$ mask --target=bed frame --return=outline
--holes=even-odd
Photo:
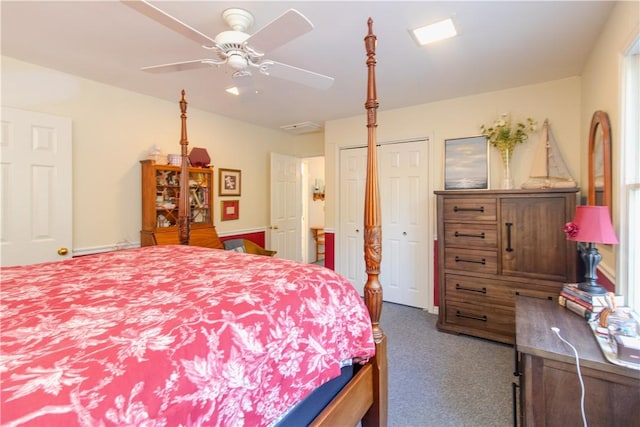
[[[373,20],[368,18],[368,33],[364,39],[367,58],[368,78],[366,103],[368,136],[367,167],[365,190],[364,229],[364,257],[368,279],[364,287],[364,301],[370,314],[376,350],[376,355],[365,364],[359,366],[355,375],[315,419],[310,426],[355,426],[360,420],[363,427],[387,425],[388,399],[387,345],[385,335],[379,324],[382,307],[382,287],[378,279],[381,259],[381,222],[376,151],[377,110],[378,106],[375,75],[375,51],[377,39],[373,32]],[[187,178],[189,164],[186,119],[187,104],[184,89],[180,100],[181,118],[181,137],[180,141],[182,158],[178,225],[179,229],[179,240],[181,244],[188,245],[190,232],[188,206],[189,183]]]

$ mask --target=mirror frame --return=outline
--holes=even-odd
[[[611,129],[609,117],[607,113],[599,110],[594,113],[592,117],[589,134],[588,163],[588,205],[596,205],[596,190],[595,186],[596,176],[595,165],[596,151],[596,132],[600,132],[602,137],[603,163],[603,200],[602,205],[607,206],[611,215],[612,209],[612,187],[611,164]]]

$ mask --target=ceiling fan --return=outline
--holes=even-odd
[[[123,3],[159,23],[198,43],[215,54],[214,58],[199,59],[144,67],[144,71],[155,73],[182,71],[206,67],[228,65],[233,71],[234,82],[240,91],[247,92],[253,87],[252,70],[255,69],[264,75],[279,78],[325,91],[333,84],[334,78],[264,58],[265,53],[283,45],[313,29],[312,23],[298,11],[290,9],[256,32],[250,35],[246,32],[254,22],[253,14],[243,9],[233,8],[224,10],[222,17],[231,29],[218,34],[215,38],[211,38],[170,15],[147,1],[123,1]]]

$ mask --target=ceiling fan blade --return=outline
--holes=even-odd
[[[213,39],[193,28],[163,11],[155,6],[144,0],[129,1],[125,0],[120,0],[126,5],[132,8],[153,20],[182,35],[204,46],[218,47],[217,42]]]
[[[326,90],[330,88],[334,82],[334,78],[307,70],[273,61],[268,61],[274,63],[266,68],[266,71],[262,71],[264,74],[278,78],[294,82],[317,89]]]
[[[303,15],[295,9],[290,9],[278,17],[249,37],[246,41],[251,48],[261,53],[265,53],[283,45],[292,40],[312,30],[314,25]]]
[[[142,71],[153,73],[161,73],[183,71],[204,68],[216,65],[223,62],[210,59],[200,59],[188,61],[179,62],[150,66],[141,68]]]

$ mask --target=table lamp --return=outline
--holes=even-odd
[[[577,206],[574,221],[565,224],[564,231],[568,239],[574,241],[584,243],[580,246],[581,257],[585,265],[585,282],[579,284],[579,289],[595,295],[606,294],[607,290],[597,283],[597,278],[596,267],[602,258],[594,244],[617,244],[618,240],[613,229],[609,209],[607,206],[600,206],[584,205],[582,206]]]

